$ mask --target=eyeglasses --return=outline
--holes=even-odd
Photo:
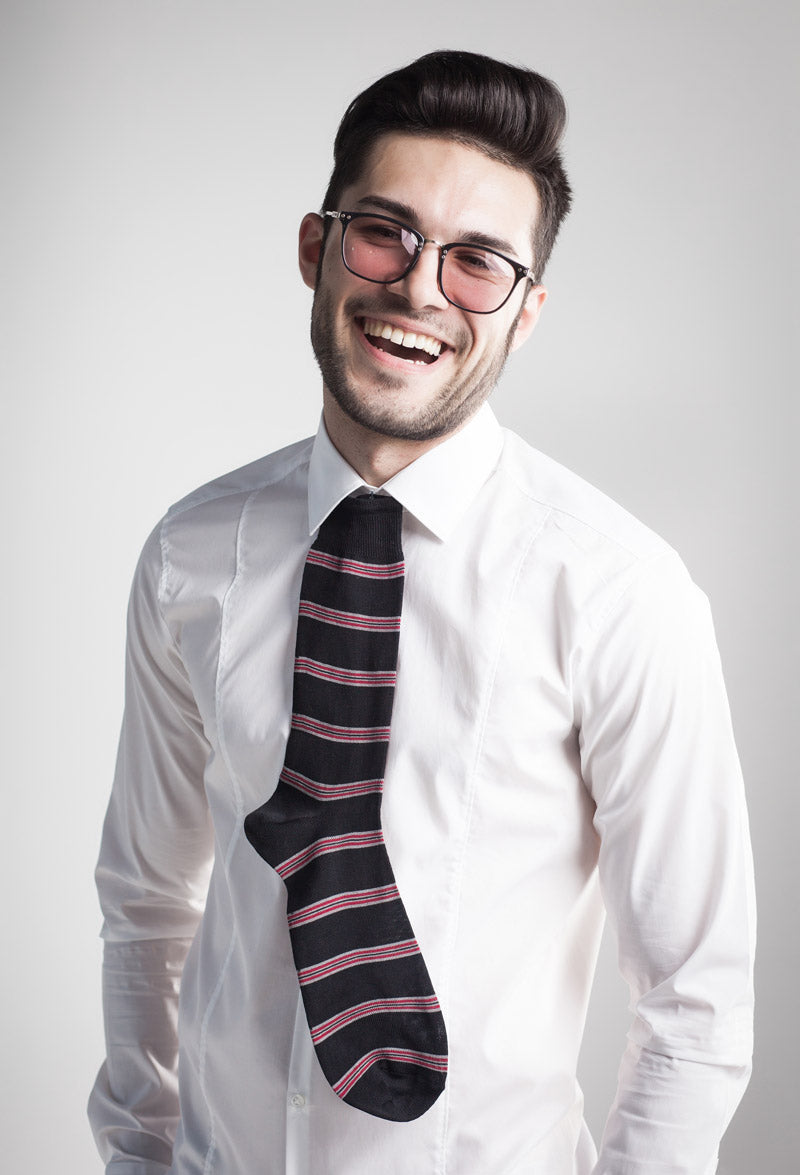
[[[365,212],[325,211],[322,215],[338,220],[342,227],[341,251],[344,266],[357,277],[379,284],[391,284],[401,280],[414,268],[426,243],[433,243],[440,251],[437,281],[441,294],[453,305],[470,313],[487,314],[499,310],[508,300],[519,282],[524,279],[535,283],[535,276],[532,270],[493,249],[464,242],[442,244],[424,236],[415,229],[391,217]]]

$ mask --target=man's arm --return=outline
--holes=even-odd
[[[105,921],[103,983],[107,1055],[91,1096],[88,1112],[100,1153],[114,1175],[163,1175],[169,1166],[179,1112],[177,1089],[177,1001],[183,963],[201,915],[213,850],[213,837],[202,779],[209,748],[177,646],[164,620],[158,599],[163,572],[159,529],[150,536],[137,567],[129,604],[125,711],[113,790],[105,824],[96,877]]]
[[[748,1082],[752,1049],[752,970],[755,930],[752,865],[743,788],[708,604],[671,553],[654,562],[616,603],[577,670],[583,773],[596,803],[595,825],[601,837],[600,878],[609,916],[618,938],[620,969],[630,988],[634,1017],[620,1071],[618,1092],[605,1129],[595,1175],[711,1175],[716,1171],[719,1142]]]

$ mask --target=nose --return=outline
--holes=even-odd
[[[425,308],[446,309],[449,305],[438,285],[438,274],[440,254],[440,248],[436,241],[426,240],[414,266],[403,278],[391,284],[388,288],[401,294],[412,307],[420,310]]]

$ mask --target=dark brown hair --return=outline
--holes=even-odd
[[[480,149],[489,156],[529,174],[535,183],[541,206],[533,241],[537,276],[541,278],[559,228],[571,205],[571,192],[559,149],[566,121],[566,108],[561,92],[553,82],[535,72],[471,52],[440,50],[426,55],[376,81],[353,100],[342,118],[334,143],[334,165],[323,208],[336,209],[343,189],[357,181],[366,166],[368,154],[381,135],[394,132],[421,135],[440,135]]]

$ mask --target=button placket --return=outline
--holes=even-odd
[[[313,1175],[310,1169],[310,1130],[311,1077],[315,1056],[301,995],[298,988],[286,1104],[286,1150],[285,1175]]]

